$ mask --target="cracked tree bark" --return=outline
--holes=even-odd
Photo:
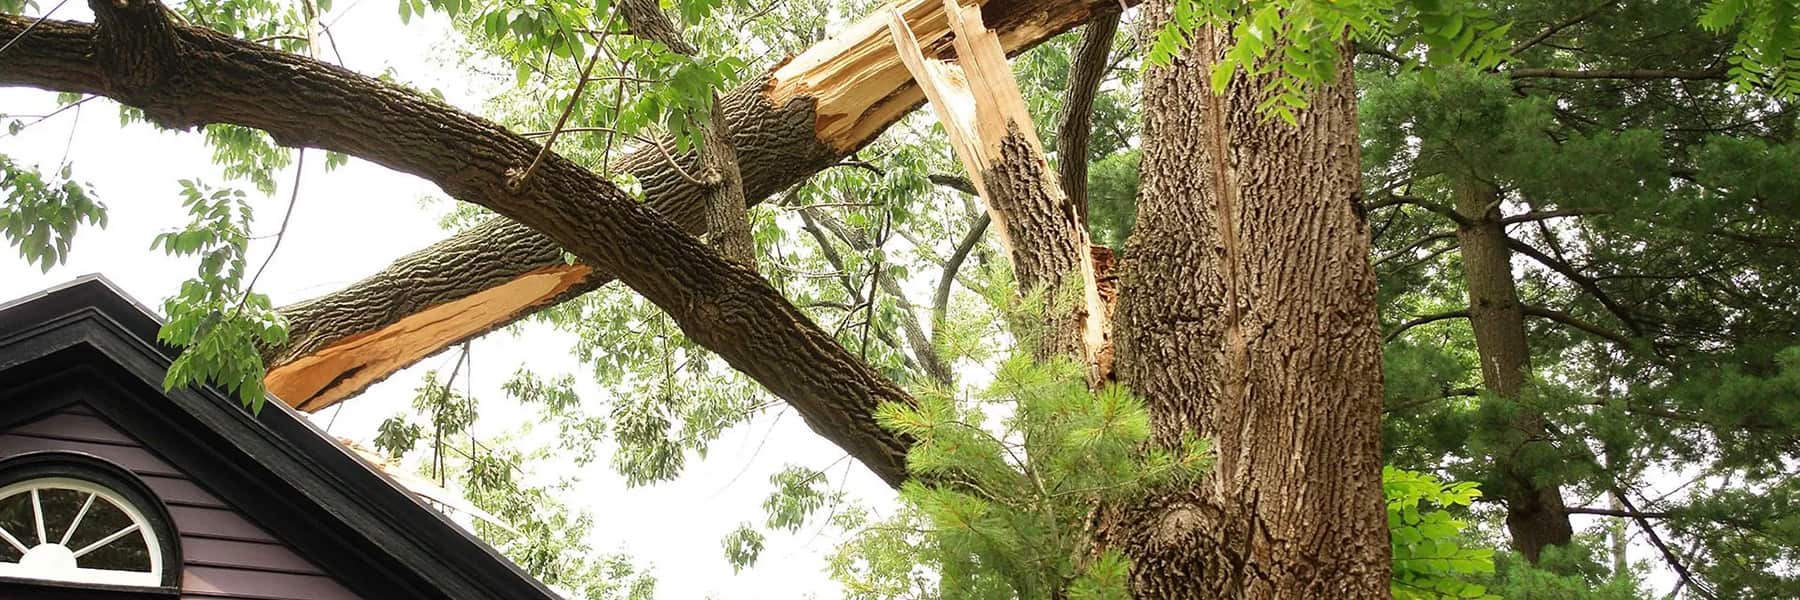
[[[454,235],[336,293],[282,308],[292,327],[290,344],[265,352],[269,389],[288,403],[308,412],[327,408],[420,359],[612,281],[613,273],[563,261],[562,249],[541,234],[503,218]],[[885,29],[886,8],[729,93],[718,103],[732,136],[747,201],[753,204],[842,160],[923,102],[923,94],[899,61]],[[980,3],[984,21],[996,32],[1006,53],[1015,54],[1097,16],[1117,13],[1117,0],[988,0]],[[616,167],[637,177],[646,191],[647,205],[692,233],[707,232],[704,190],[683,178],[652,148],[622,158]],[[928,53],[948,49],[948,26],[939,0],[897,0],[889,5],[903,12]],[[692,156],[677,157],[685,170],[696,171]]]
[[[942,0],[949,20],[957,63],[953,65],[929,56],[921,49],[904,16],[892,12],[889,24],[901,61],[919,83],[999,231],[1001,243],[1010,256],[1022,294],[1041,294],[1046,304],[1043,322],[1019,323],[1014,328],[1025,342],[1036,347],[1040,357],[1067,356],[1086,366],[1091,380],[1098,382],[1111,370],[1104,362],[1108,317],[1099,295],[1087,231],[1078,210],[1064,194],[1048,164],[998,37],[982,24],[980,7],[959,7],[954,0]]]
[[[1115,323],[1118,379],[1146,401],[1158,442],[1172,445],[1188,434],[1214,440],[1215,469],[1195,485],[1115,508],[1102,519],[1098,538],[1132,559],[1134,595],[1141,599],[1387,598],[1391,567],[1380,477],[1379,420],[1383,396],[1368,228],[1357,213],[1360,183],[1354,87],[1348,70],[1313,93],[1294,127],[1258,112],[1266,82],[1239,72],[1223,95],[1213,93],[1210,69],[1233,43],[1227,31],[1203,29],[1171,66],[1153,67],[1145,74],[1144,148],[1137,223],[1129,241]],[[1169,1],[1149,2],[1150,22],[1169,14]]]

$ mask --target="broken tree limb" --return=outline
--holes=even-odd
[[[792,405],[814,431],[841,448],[894,487],[908,478],[904,457],[913,440],[876,424],[874,410],[885,402],[912,402],[906,393],[848,351],[751,270],[726,259],[598,175],[553,152],[545,156],[534,176],[513,191],[508,174],[532,162],[540,147],[520,134],[402,87],[295,54],[279,51],[206,29],[172,23],[165,7],[155,0],[89,0],[97,21],[91,24],[0,15],[0,37],[16,36],[19,40],[0,64],[0,86],[26,86],[55,91],[101,94],[137,108],[153,123],[181,131],[219,122],[262,130],[280,145],[337,151],[431,181],[456,199],[483,206],[538,231],[589,264],[609,271],[671,317],[685,334]]]
[[[506,325],[531,312],[593,290],[612,277],[596,275],[586,264],[571,264],[560,247],[530,229],[496,218],[394,262],[391,266],[334,294],[282,307],[281,312],[290,324],[288,344],[264,351],[265,364],[271,365],[264,385],[299,410],[318,411],[443,348]],[[513,268],[497,271],[489,267],[498,263]]]
[[[1023,292],[1044,294],[1048,305],[1044,331],[1026,333],[1036,339],[1041,356],[1069,355],[1087,366],[1097,381],[1107,369],[1099,362],[1107,335],[1106,310],[1100,299],[1087,231],[1078,209],[1067,199],[1049,166],[998,36],[983,25],[979,7],[959,7],[954,0],[943,0],[957,63],[951,64],[925,54],[906,17],[898,10],[890,12],[888,26],[901,60],[922,88],[996,225]],[[1071,303],[1062,296],[1072,290],[1078,296]]]
[[[401,260],[380,273],[327,296],[284,308],[295,342],[268,353],[268,390],[292,405],[310,411],[325,409],[399,370],[448,347],[506,325],[557,302],[600,287],[614,278],[607,271],[567,265],[558,246],[537,232],[502,218],[478,227],[482,234],[458,234]],[[720,101],[737,153],[747,202],[757,202],[843,160],[923,102],[923,94],[901,64],[885,28],[886,12],[880,12],[725,95]],[[1092,18],[1119,11],[1118,0],[986,0],[981,15],[1009,54],[1019,53]],[[692,234],[706,232],[705,189],[692,183],[654,149],[645,148],[618,161],[617,169],[634,174],[645,188],[646,204]],[[948,23],[938,0],[905,0],[889,4],[909,16],[910,27],[928,49],[947,48]],[[429,310],[436,328],[423,333],[410,318]],[[677,157],[680,169],[696,170],[692,155]],[[545,285],[544,269],[561,271],[554,285]],[[416,295],[402,293],[407,285],[432,292]],[[362,349],[380,339],[380,353]],[[316,354],[330,354],[330,359],[310,359]]]

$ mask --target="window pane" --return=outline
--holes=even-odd
[[[39,491],[44,516],[46,533],[50,543],[60,542],[88,496],[87,493],[69,489],[44,488]],[[103,500],[96,499],[96,505],[103,504]]]
[[[98,497],[68,543],[69,549],[77,551],[101,539],[130,525],[131,521],[128,515],[110,502]]]
[[[29,547],[36,545],[35,523],[30,506],[28,493],[21,493],[0,500],[0,527],[4,529],[20,542]],[[22,553],[10,544],[0,540],[0,562],[18,562],[22,557]]]
[[[133,532],[109,543],[77,559],[77,566],[86,569],[101,569],[142,572],[150,572],[150,561],[144,537],[141,532]]]

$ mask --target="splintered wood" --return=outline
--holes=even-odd
[[[955,64],[925,53],[905,13],[895,8],[888,12],[888,28],[900,60],[915,79],[947,133],[952,146],[985,203],[1024,291],[1046,294],[1051,300],[1039,354],[1072,356],[1087,365],[1095,383],[1109,378],[1111,353],[1107,349],[1108,315],[1097,286],[1095,264],[1082,212],[1068,201],[1048,164],[999,37],[984,26],[979,6],[958,6],[955,0],[943,0]],[[1063,303],[1061,296],[1072,289],[1079,292],[1075,301]]]

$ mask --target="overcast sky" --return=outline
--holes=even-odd
[[[811,592],[828,599],[840,595],[822,573],[823,558],[838,540],[809,527],[794,535],[772,534],[757,566],[735,576],[723,558],[720,539],[741,522],[761,523],[768,476],[790,463],[819,468],[836,463],[833,481],[845,472],[844,452],[813,434],[794,413],[766,414],[724,435],[704,460],[691,456],[686,478],[673,483],[628,490],[602,458],[576,474],[586,482],[568,503],[591,511],[597,524],[594,540],[597,549],[628,551],[640,565],[653,566],[661,598],[797,598]],[[120,128],[116,103],[99,99],[0,141],[0,152],[20,163],[51,171],[67,157],[79,180],[90,182],[110,213],[108,229],[81,231],[67,263],[46,273],[24,263],[12,248],[0,249],[0,302],[90,273],[102,273],[145,304],[158,305],[194,270],[195,263],[148,250],[153,236],[187,221],[178,195],[180,178],[198,178],[216,185],[224,184],[198,134],[160,132],[143,124]],[[256,287],[280,305],[331,292],[445,236],[435,223],[448,204],[421,207],[421,199],[441,195],[433,184],[356,160],[332,173],[323,173],[321,152],[310,152],[286,239]],[[476,109],[481,91],[467,89],[464,75],[438,56],[448,54],[441,45],[452,36],[443,22],[400,24],[393,3],[348,0],[329,15],[346,66],[373,76],[392,66],[402,79],[440,88],[454,105]],[[546,375],[583,372],[567,350],[574,342],[544,327],[531,327],[519,337],[499,333],[474,343],[471,368],[462,371],[484,403],[484,432],[510,427],[498,385],[523,363]],[[454,356],[440,354],[377,385],[338,411],[328,409],[313,418],[336,435],[369,442],[379,421],[407,407],[426,369],[446,368]],[[276,232],[294,180],[292,168],[279,175],[276,195],[263,199],[246,183],[257,208],[256,235]],[[57,106],[53,93],[0,88],[0,115],[46,114]],[[891,496],[878,480],[854,465],[845,491],[883,503]],[[70,1],[55,18],[89,20],[84,3]],[[270,239],[252,244],[252,267],[268,253]],[[600,393],[594,385],[582,389],[591,399]]]

